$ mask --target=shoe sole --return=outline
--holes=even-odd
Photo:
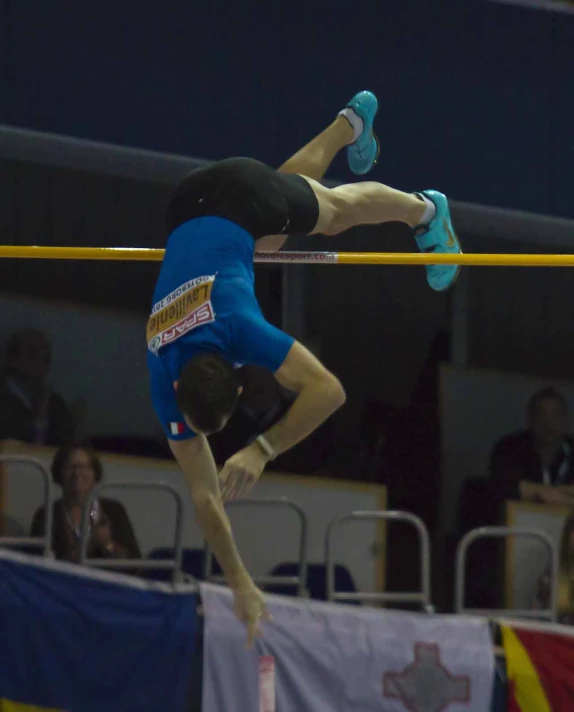
[[[453,288],[459,277],[461,271],[461,267],[462,266],[458,265],[456,270],[455,275],[450,283],[445,287],[441,289],[436,289],[432,288],[438,293],[442,293],[446,292],[450,289]]]
[[[453,278],[449,284],[445,287],[441,289],[435,289],[436,292],[441,293],[445,292],[452,288],[458,280],[461,270],[461,265],[457,265],[457,269]],[[449,215],[449,221],[456,240],[457,245],[460,251],[459,254],[463,254],[461,248],[457,233],[452,227],[452,223],[450,220],[450,212]],[[424,195],[424,192],[421,193]],[[426,198],[430,200],[432,199]]]
[[[458,279],[461,271],[461,265],[457,265],[457,269],[453,278],[451,282],[447,286],[442,289],[434,290],[440,292],[445,292],[452,288]],[[456,234],[453,230],[460,252],[459,254],[463,254],[460,247],[460,243]],[[449,253],[452,254],[454,253]]]

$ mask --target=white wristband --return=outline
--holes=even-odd
[[[272,460],[277,456],[273,448],[268,441],[263,435],[259,435],[256,439],[256,441],[267,456]]]

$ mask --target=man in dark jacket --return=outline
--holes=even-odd
[[[568,421],[568,404],[563,395],[551,387],[536,392],[531,398],[528,405],[528,429],[506,436],[496,443],[490,455],[490,474],[495,482],[498,497],[504,499],[518,499],[570,506],[574,506],[574,441],[567,435]]]

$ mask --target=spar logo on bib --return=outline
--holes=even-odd
[[[210,298],[215,279],[215,275],[198,277],[183,284],[154,305],[147,324],[146,333],[146,338],[149,350],[156,355],[160,348],[175,341],[185,334],[202,325],[214,321],[215,317]]]

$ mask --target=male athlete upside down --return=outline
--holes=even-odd
[[[369,171],[378,158],[379,144],[372,127],[378,104],[374,94],[364,91],[354,97],[333,123],[277,170],[249,158],[231,158],[191,172],[178,186],[167,209],[168,239],[147,328],[148,357],[153,405],[166,433],[169,445],[185,476],[200,527],[233,592],[236,615],[247,624],[249,644],[253,642],[260,620],[267,617],[263,596],[240,560],[222,499],[244,495],[258,479],[267,463],[308,436],[346,401],[342,384],[302,345],[264,319],[254,293],[253,251],[279,250],[289,233],[334,235],[357,225],[401,221],[411,226],[418,249],[425,252],[461,253],[451,222],[446,196],[431,190],[408,194],[374,182],[360,182],[329,189],[319,183],[336,154],[346,146],[350,170],[361,176]],[[280,384],[298,395],[283,419],[227,461],[219,477],[206,436],[222,429],[233,413],[241,388],[235,366],[252,363],[271,370]],[[430,287],[441,292],[452,285],[460,268],[456,265],[427,265],[426,270]]]

